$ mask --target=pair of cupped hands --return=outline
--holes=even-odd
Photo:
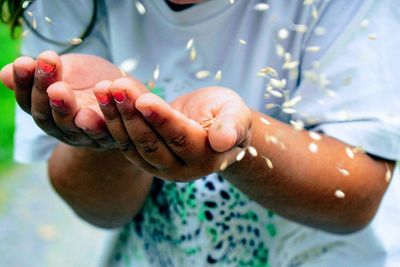
[[[178,181],[189,181],[220,170],[233,163],[237,154],[250,143],[252,114],[250,110],[238,95],[230,89],[219,87],[205,87],[180,96],[170,103],[149,92],[143,84],[133,78],[125,77],[117,67],[100,57],[81,54],[69,54],[61,56],[52,51],[44,51],[36,60],[26,56],[20,57],[3,68],[0,74],[1,81],[15,93],[17,102],[24,111],[30,114],[38,126],[46,133],[71,146],[103,150],[119,149],[127,159],[142,169],[158,177]]]

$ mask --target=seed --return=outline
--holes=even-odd
[[[214,77],[215,82],[216,81],[220,81],[222,78],[222,71],[220,70],[218,70]]]
[[[291,108],[284,108],[283,107],[282,112],[288,114],[293,114],[297,112],[295,109]]]
[[[315,143],[310,143],[308,149],[309,147],[309,151],[313,153],[317,153],[318,151],[318,145]]]
[[[70,43],[73,45],[77,45],[81,44],[83,40],[80,38],[74,38],[70,40]]]
[[[271,169],[273,169],[273,165],[272,161],[268,158],[264,156],[262,156],[266,161],[267,166]]]
[[[52,23],[52,22],[51,18],[50,18],[46,16],[45,17],[45,21],[50,24]]]
[[[242,150],[237,154],[236,159],[236,161],[241,161],[244,157],[246,152],[244,151],[246,150]]]
[[[265,3],[258,3],[254,6],[254,10],[262,12],[265,11],[269,9],[269,5]]]
[[[227,167],[228,165],[228,161],[226,160],[224,160],[220,166],[220,171],[224,171]]]
[[[270,126],[268,125],[272,125],[271,124],[268,120],[263,117],[260,117],[261,122],[264,124]]]
[[[278,89],[281,89],[285,87],[286,85],[286,79],[278,80],[280,79],[271,78],[270,80],[270,84],[274,87]]]
[[[146,10],[144,6],[140,1],[136,1],[135,4],[136,8],[140,15],[144,15],[146,12]]]
[[[22,8],[25,9],[30,5],[30,1],[24,1],[22,4]]]
[[[270,104],[266,104],[265,107],[267,109],[271,109],[277,107],[278,105],[274,103],[268,103]]]
[[[345,176],[349,176],[350,173],[346,169],[338,168],[337,169],[341,175]]]
[[[314,0],[304,0],[303,3],[303,5],[312,5],[314,2]]]
[[[197,72],[196,71],[196,75],[195,73],[197,79],[204,79],[210,76],[210,71],[206,70],[201,70]]]
[[[239,39],[239,43],[243,45],[246,45],[246,41],[242,39]]]
[[[385,179],[387,183],[389,183],[392,177],[392,173],[390,169],[388,164],[386,163],[385,162],[386,168]]]
[[[195,60],[197,56],[197,52],[194,46],[192,48],[191,46],[190,53],[190,60],[193,61]]]
[[[157,65],[156,68],[153,73],[153,77],[154,81],[157,81],[159,79],[160,73],[159,65]]]
[[[33,29],[35,29],[36,31],[37,27],[37,21],[35,17],[33,17],[32,21],[32,25]]]
[[[318,134],[318,133],[311,131],[309,131],[309,134],[310,138],[314,139],[314,140],[318,141],[322,139],[321,135]]]
[[[128,73],[133,72],[136,68],[138,64],[138,61],[136,59],[132,58],[131,58],[123,61],[119,66],[119,68],[123,71]]]
[[[192,48],[194,40],[193,38],[190,38],[187,43],[186,45],[186,49],[188,50]]]
[[[229,0],[230,4],[234,4],[235,2],[235,0]]]
[[[262,76],[270,75],[275,77],[278,76],[278,72],[273,68],[268,66],[268,67],[263,68],[258,71],[257,75]],[[261,74],[263,75],[258,75]]]
[[[305,50],[308,52],[316,52],[320,51],[320,47],[318,46],[309,46],[308,48],[307,46]]]
[[[282,107],[286,108],[295,106],[297,103],[301,101],[302,97],[301,96],[297,96],[287,101],[282,104]]]
[[[278,32],[278,38],[282,40],[287,39],[289,35],[289,31],[287,29],[283,28],[281,28]]]
[[[353,159],[354,158],[354,154],[353,150],[349,147],[346,147],[346,153],[349,158]]]
[[[338,190],[335,191],[335,195],[336,197],[341,199],[345,197],[345,193],[342,191],[338,189]]]
[[[314,33],[319,36],[325,35],[326,33],[326,28],[319,26],[320,27],[316,27]]]
[[[369,40],[376,40],[377,38],[378,37],[374,34],[370,34],[368,37]]]
[[[295,121],[291,120],[290,123],[293,129],[297,131],[300,131],[304,129],[304,122],[300,120]]]
[[[249,146],[248,149],[249,154],[254,157],[257,157],[258,154],[256,149],[252,146]]]
[[[289,69],[289,70],[297,68],[299,64],[299,61],[287,61],[283,64],[282,68],[285,69]]]
[[[280,57],[284,56],[285,52],[285,50],[283,46],[278,44],[276,46],[276,54]]]
[[[362,29],[366,29],[369,25],[369,20],[368,19],[364,19],[363,21],[362,19],[360,26]]]
[[[31,11],[27,11],[27,15],[31,17],[33,16],[33,13]]]
[[[301,33],[305,33],[307,30],[307,26],[303,24],[296,24],[298,25],[294,25],[294,30],[297,32]]]
[[[270,94],[278,98],[282,98],[283,96],[284,95],[280,92],[275,90],[271,90],[273,91],[270,91]]]
[[[319,16],[319,14],[317,8],[314,6],[313,5],[311,13],[314,20],[317,20]]]

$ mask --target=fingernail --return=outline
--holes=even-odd
[[[148,108],[141,108],[140,111],[142,115],[146,117],[150,117],[152,114],[152,110]]]
[[[53,99],[50,98],[50,104],[55,107],[61,107],[64,105],[64,101],[62,98],[61,100]]]
[[[104,106],[109,104],[110,102],[110,100],[107,94],[95,94],[96,98],[100,105],[104,105]]]
[[[56,71],[56,66],[55,65],[48,62],[42,59],[38,59],[37,65],[40,72],[44,74],[50,74]]]
[[[125,102],[125,101],[127,98],[126,93],[123,91],[116,91],[112,92],[114,99],[117,103],[121,103]]]
[[[23,78],[23,79],[28,77],[30,74],[30,72],[25,69],[20,67],[15,67],[14,65],[14,71],[17,77],[19,78]]]

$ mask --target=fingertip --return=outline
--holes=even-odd
[[[47,75],[51,75],[56,74],[60,75],[61,73],[61,61],[59,56],[56,52],[49,50],[40,53],[37,60],[37,67],[40,74]]]
[[[96,94],[99,93],[101,94],[108,93],[111,85],[112,83],[113,82],[108,80],[104,80],[99,82],[94,86],[93,92]]]
[[[13,74],[13,64],[11,63],[9,63],[2,68],[0,72],[0,81],[8,88],[12,90],[14,89]]]
[[[89,131],[94,132],[102,130],[104,127],[105,123],[98,113],[93,110],[89,108],[81,108],[77,113],[74,119],[74,122],[77,127],[85,131]]]
[[[52,84],[47,88],[47,93],[50,98],[55,99],[62,99],[67,97],[73,94],[72,90],[68,84],[64,82],[60,81]]]
[[[236,145],[238,138],[237,130],[233,128],[228,128],[221,126],[216,125],[218,126],[214,127],[210,127],[209,136],[208,135],[210,145],[215,151],[220,152],[224,152],[232,148]]]

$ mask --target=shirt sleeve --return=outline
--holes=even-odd
[[[61,44],[57,44],[51,43],[40,38],[30,30],[26,23],[24,26],[26,36],[22,39],[21,54],[36,57],[43,51],[48,50],[53,50],[60,53],[70,46],[74,39],[80,37],[90,23],[94,10],[94,1],[81,0],[71,1],[63,1],[43,0],[41,1],[34,1],[25,12],[25,16],[28,22],[33,27],[42,35]],[[17,162],[26,163],[31,163],[35,161],[47,160],[50,156],[52,151],[59,141],[45,134],[34,122],[31,116],[17,106],[16,115],[16,125],[14,154],[14,158]],[[89,36],[79,45],[74,48],[71,52],[97,55],[111,61],[107,42],[108,38],[107,21],[107,14],[102,1],[97,1],[96,21],[93,29]]]
[[[400,98],[400,70],[399,66],[400,58],[400,34],[397,34],[400,24],[400,2],[392,0],[373,1],[351,1],[353,6],[358,2],[358,6],[353,13],[350,20],[342,22],[341,14],[348,12],[349,1],[340,1],[331,1],[315,28],[324,29],[326,37],[313,33],[304,43],[304,50],[301,63],[302,76],[295,94],[302,97],[296,108],[297,112],[292,119],[304,121],[307,128],[322,132],[351,145],[360,146],[367,152],[376,156],[392,160],[400,160],[400,106],[398,102]]]

